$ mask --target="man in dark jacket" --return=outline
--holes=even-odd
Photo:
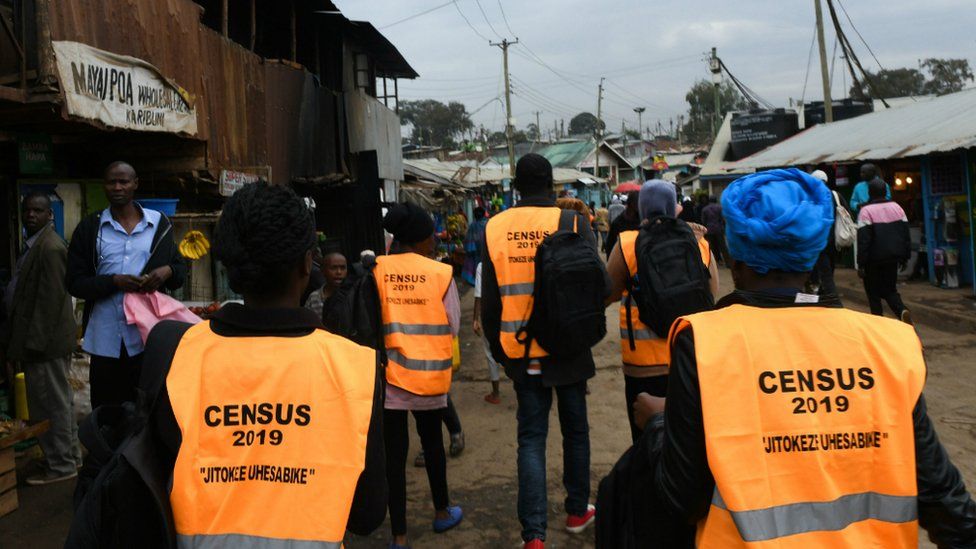
[[[638,209],[639,191],[633,191],[626,194],[627,198],[626,209],[611,222],[608,234],[604,241],[603,250],[608,259],[613,250],[619,237],[620,233],[639,229],[641,222]]]
[[[857,254],[858,274],[862,278],[872,314],[883,315],[882,300],[886,301],[896,317],[907,323],[912,324],[910,311],[906,308],[897,290],[897,280],[898,272],[905,264],[911,255],[911,241],[907,217],[901,206],[886,197],[887,185],[879,178],[875,178],[868,183],[869,202],[861,207],[858,215],[857,244]]]
[[[55,231],[50,198],[42,193],[31,193],[23,200],[22,215],[24,227],[24,250],[17,261],[13,277],[6,290],[5,302],[7,306],[8,321],[3,334],[7,360],[18,362],[25,376],[28,406],[31,422],[50,421],[50,429],[38,438],[44,454],[44,471],[27,479],[27,484],[40,485],[74,478],[81,459],[72,407],[72,391],[68,379],[72,351],[76,345],[76,327],[71,299],[64,285],[67,250],[65,243]]]
[[[186,264],[177,249],[169,219],[160,212],[143,208],[133,200],[139,182],[133,167],[123,162],[113,162],[106,170],[105,192],[111,207],[82,219],[75,231],[68,250],[67,285],[70,294],[86,301],[84,312],[84,350],[91,354],[90,382],[92,407],[133,400],[139,376],[144,342],[135,326],[126,323],[123,305],[125,293],[178,289],[184,284],[187,271]]]
[[[745,546],[745,540],[782,542],[785,546],[821,546],[830,534],[839,546],[858,540],[864,545],[889,546],[915,544],[914,523],[928,530],[930,539],[940,547],[976,547],[976,505],[937,437],[921,393],[925,375],[920,342],[893,322],[844,311],[835,297],[803,294],[802,289],[829,229],[831,198],[808,183],[803,183],[805,197],[798,200],[782,183],[756,188],[765,198],[739,201],[739,216],[726,212],[736,291],[719,302],[718,310],[679,321],[671,340],[671,378],[666,402],[643,393],[635,404],[635,415],[646,430],[639,443],[656,476],[649,494],[659,514],[673,515],[675,524],[699,525],[700,536],[706,526],[737,541],[722,546]],[[845,422],[852,431],[883,431],[883,440],[844,447],[829,427]],[[770,318],[794,345],[774,356],[763,356]],[[851,364],[844,361],[854,355],[868,380],[845,388],[833,376]],[[693,328],[701,318],[750,314],[754,322],[711,324],[716,333],[701,333]],[[745,384],[747,405],[728,409],[728,401],[742,396],[716,382],[724,371]],[[742,501],[742,492],[756,494],[756,485],[778,498],[790,495],[798,503],[763,507],[764,501]],[[816,399],[795,397],[813,395],[825,401],[830,387],[842,391],[840,408],[805,407]],[[841,491],[863,481],[866,491],[823,501],[809,494]],[[867,347],[856,343],[867,325],[876,336]],[[885,484],[896,479],[908,495],[891,495]],[[731,443],[743,444],[741,453],[717,450],[712,446]],[[737,334],[736,343],[716,348],[714,338],[729,340],[728,333]],[[841,321],[815,324],[808,320],[829,315]],[[791,234],[791,239],[769,239],[769,230]],[[791,423],[790,437],[760,436],[768,431],[784,433]],[[810,367],[818,377],[816,383],[802,382]],[[727,468],[733,460],[749,460],[749,467]],[[695,533],[688,531],[684,547],[693,547]],[[755,375],[757,364],[774,368]],[[894,444],[910,450],[894,456]],[[790,449],[772,439],[799,444]],[[805,337],[804,331],[819,331],[819,337]],[[779,204],[763,213],[763,203]],[[784,466],[794,468],[791,474],[782,474]],[[716,518],[733,518],[722,524],[711,519]],[[895,413],[908,421],[891,421]],[[839,369],[821,361],[837,361]],[[820,465],[802,468],[810,460]],[[735,183],[725,192],[736,194]],[[716,419],[716,409],[726,413]]]
[[[717,259],[719,259],[724,266],[729,267],[730,263],[728,250],[725,239],[725,220],[722,211],[722,207],[718,203],[717,198],[713,196],[708,199],[708,204],[701,209],[701,224],[707,228],[707,232],[705,238],[714,254]]]
[[[567,530],[577,534],[594,522],[595,508],[588,504],[590,492],[590,446],[586,402],[586,381],[596,373],[590,349],[570,360],[557,360],[549,356],[526,360],[524,351],[507,352],[502,341],[502,285],[507,289],[524,284],[499,283],[499,264],[504,265],[511,259],[523,260],[527,255],[516,255],[512,250],[534,250],[548,229],[531,230],[528,226],[537,219],[533,216],[551,215],[556,208],[553,193],[551,165],[544,157],[530,153],[518,161],[514,185],[522,197],[516,206],[492,218],[488,223],[482,263],[482,327],[494,358],[503,365],[507,376],[513,380],[518,403],[518,512],[526,549],[540,549],[544,546],[547,524],[546,443],[554,391],[558,399],[558,413],[563,437],[564,459],[563,484],[566,489]],[[491,233],[510,222],[531,238],[492,240]],[[576,226],[580,234],[596,249],[596,243],[588,219],[577,213]],[[637,200],[636,195],[633,199],[635,212]]]

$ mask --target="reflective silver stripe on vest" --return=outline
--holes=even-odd
[[[436,324],[410,324],[395,322],[384,324],[384,334],[389,335],[393,333],[401,333],[407,335],[429,335],[433,336],[444,335],[451,335],[451,328],[449,324],[440,325]]]
[[[315,541],[271,538],[238,534],[216,534],[214,535],[177,535],[177,541],[179,549],[223,549],[231,547],[238,549],[339,549],[343,546],[341,541]]]
[[[661,339],[651,329],[637,329],[633,331],[635,340],[652,340]],[[620,336],[622,340],[629,340],[629,331],[625,328],[620,328]]]
[[[839,531],[854,523],[871,519],[892,523],[904,523],[917,520],[917,498],[913,496],[896,496],[870,492],[846,495],[830,502],[816,502],[796,503],[749,511],[729,511],[716,487],[713,496],[712,504],[730,513],[743,540],[747,542],[760,542],[787,536],[817,531]]]
[[[531,295],[534,289],[534,285],[533,281],[528,283],[522,283],[502,285],[499,286],[499,292],[501,296],[508,296]]]
[[[403,356],[400,352],[395,349],[388,349],[387,352],[388,359],[407,369],[421,371],[440,371],[452,368],[452,358],[448,358],[443,360],[434,360],[414,359]]]
[[[500,326],[500,331],[508,333],[516,333],[524,326],[524,321],[501,321]]]

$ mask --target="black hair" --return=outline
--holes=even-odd
[[[303,261],[306,253],[316,246],[315,224],[312,214],[303,201],[290,188],[259,182],[244,186],[227,200],[215,230],[214,255],[227,268],[230,287],[241,295],[273,295],[282,290],[289,272]]]
[[[45,202],[47,209],[52,209],[52,202],[49,194],[42,191],[32,191],[24,196],[21,205],[22,209],[26,205],[28,201],[35,199],[41,199]]]
[[[475,220],[481,219],[485,217],[486,211],[484,208],[479,206],[479,207],[474,208],[473,212],[473,216]]]
[[[131,171],[134,179],[138,178],[136,171],[132,165],[124,161],[114,161],[108,165],[105,169],[103,173],[103,177],[107,178],[109,172],[116,168],[122,167],[126,167]]]
[[[522,195],[535,195],[551,190],[553,185],[552,164],[544,157],[535,153],[529,153],[520,158],[516,165],[515,174],[513,185]]]
[[[887,195],[887,186],[883,180],[878,177],[876,177],[868,182],[868,188],[869,198],[885,198]]]

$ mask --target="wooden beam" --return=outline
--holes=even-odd
[[[251,0],[250,5],[250,51],[254,52],[256,43],[256,26],[257,28],[256,19],[256,0]]]
[[[290,4],[291,6],[291,62],[297,62],[297,23],[296,0],[292,0]]]
[[[222,7],[221,8],[221,22],[222,34],[225,38],[228,37],[229,17],[229,0],[222,0],[221,3]]]
[[[25,89],[19,89],[2,86],[0,86],[0,100],[17,102],[26,104],[28,95]]]

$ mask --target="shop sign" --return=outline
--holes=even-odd
[[[249,184],[259,181],[261,177],[257,175],[242,172],[227,170],[222,170],[220,177],[220,194],[224,196],[232,196],[238,190]]]
[[[100,123],[110,127],[134,130],[197,135],[197,115],[190,97],[186,91],[163,76],[157,68],[141,59],[112,53],[79,43],[67,41],[53,41],[58,73],[68,115]]]
[[[52,142],[50,136],[45,134],[22,134],[17,137],[18,146],[19,172],[23,174],[49,174],[53,172],[53,161]]]

